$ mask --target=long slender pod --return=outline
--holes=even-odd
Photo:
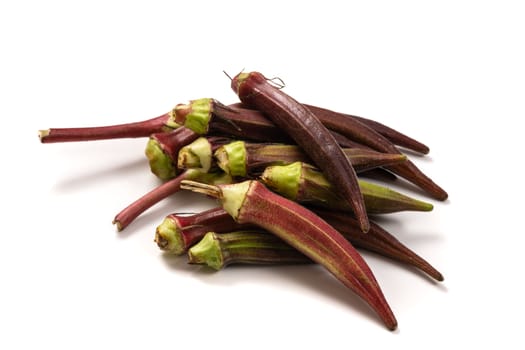
[[[242,102],[254,106],[281,128],[304,150],[325,175],[340,191],[343,199],[351,205],[363,231],[368,231],[369,227],[368,218],[363,198],[357,180],[357,176],[350,162],[333,136],[314,114],[300,103],[274,86],[259,72],[241,73],[234,77],[231,83],[231,87],[238,95]]]
[[[371,270],[361,256],[349,242],[337,231],[325,221],[311,211],[296,203],[270,191],[260,182],[252,180],[234,184],[213,186],[191,181],[182,181],[181,188],[199,192],[219,199],[224,209],[239,223],[249,223],[257,225],[274,234],[316,262],[322,265],[340,281],[367,302],[381,318],[387,327],[392,330],[397,327],[397,322]]]

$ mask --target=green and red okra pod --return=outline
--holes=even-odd
[[[271,232],[289,244],[314,261],[322,265],[346,286],[352,290],[371,306],[389,329],[397,328],[397,322],[372,272],[364,260],[355,249],[338,231],[305,207],[278,195],[272,192],[259,182],[254,180],[248,180],[243,182],[234,184],[213,186],[191,181],[182,181],[182,188],[202,193],[219,199],[224,209],[239,223],[254,224]]]

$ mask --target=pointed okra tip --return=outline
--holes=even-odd
[[[158,177],[163,180],[167,180],[173,178],[177,175],[177,170],[173,163],[173,159],[167,154],[163,150],[160,144],[156,139],[150,138],[148,142],[145,150],[145,154],[149,162],[150,170]]]
[[[224,257],[221,249],[219,240],[217,238],[216,233],[212,232],[208,232],[200,241],[188,250],[188,260],[190,264],[204,264],[216,270],[221,270],[224,266]]]
[[[154,241],[162,251],[173,254],[178,255],[185,253],[184,243],[182,238],[181,233],[175,221],[171,217],[167,216],[163,221],[156,229]]]

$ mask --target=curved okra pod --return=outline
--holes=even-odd
[[[348,114],[336,112],[323,108],[311,105],[305,104],[304,105],[311,110],[322,119],[329,118],[335,115],[339,115],[348,119],[348,118],[356,120],[381,135],[392,143],[399,146],[424,154],[428,154],[429,150],[428,146],[392,128],[374,120]],[[335,122],[339,122],[345,120],[342,118],[338,118]],[[325,118],[321,115],[325,115]]]
[[[391,234],[376,223],[372,222],[370,230],[364,235],[360,230],[358,224],[355,218],[343,212],[325,209],[315,208],[313,211],[329,223],[355,246],[415,267],[428,275],[438,281],[444,281],[443,275],[429,263],[402,243]]]
[[[311,109],[319,118],[326,127],[330,129],[335,130],[349,138],[368,146],[378,151],[388,153],[400,153],[393,143],[374,130],[356,119],[349,118],[336,112],[322,108],[316,107]],[[386,167],[396,174],[403,177],[419,187],[433,197],[439,200],[446,200],[448,197],[448,193],[427,176],[413,163],[409,159],[408,161],[401,164]]]
[[[252,180],[234,184],[213,186],[191,181],[182,181],[181,188],[199,192],[219,199],[223,207],[237,222],[254,224],[271,232],[316,262],[322,265],[346,286],[366,301],[381,318],[386,326],[393,331],[397,326],[397,322],[372,272],[364,260],[350,243],[335,229],[311,211],[300,205],[268,190],[262,183]]]
[[[362,117],[348,114],[330,111],[330,113],[336,113],[348,118],[353,118],[377,132],[394,144],[419,153],[425,154],[429,154],[429,147],[419,141],[404,134],[399,131],[377,121]],[[250,106],[240,103],[229,104],[228,107],[234,109],[245,110],[250,109]],[[325,109],[320,107],[307,104],[302,104],[311,110],[315,113],[317,112],[324,113]],[[356,145],[350,146],[346,146],[340,145],[343,147],[356,147]],[[258,111],[253,110],[257,113]]]
[[[191,215],[171,214],[165,217],[162,223],[156,228],[155,241],[161,250],[169,254],[180,255],[185,253],[205,236],[210,231],[220,235],[227,232],[251,231],[256,230],[260,234],[273,235],[251,224],[243,224],[237,223],[221,206]],[[407,247],[388,232],[372,221],[370,232],[364,233],[360,230],[356,219],[346,213],[312,207],[313,211],[342,234],[353,245],[357,248],[362,248],[380,255],[415,267],[426,273],[433,278],[439,281],[443,280],[442,274],[426,261]],[[245,247],[255,248],[256,241],[249,240],[243,241],[237,232],[237,239]],[[255,263],[259,254],[253,251],[246,251],[246,259],[250,259]],[[226,251],[221,255],[229,255],[228,251],[232,246],[223,244],[220,248]],[[274,262],[279,264],[278,253],[269,253],[276,258]],[[271,245],[265,247],[266,251],[271,249]]]
[[[351,206],[364,232],[368,231],[369,225],[368,218],[362,195],[357,180],[357,176],[354,169],[331,133],[311,111],[272,84],[259,72],[240,73],[232,79],[231,86],[242,102],[255,107],[268,117],[279,127],[283,130],[302,148],[325,175],[338,189],[341,194],[341,198]]]
[[[296,162],[288,165],[278,166],[271,166],[266,169],[261,176],[260,180],[271,189],[280,194],[288,198],[297,202],[340,210],[352,210],[341,198],[336,188],[331,184],[328,181],[320,171],[307,163]],[[364,198],[366,209],[370,214],[383,214],[404,211],[432,211],[433,205],[407,196],[386,187],[361,180],[357,180]]]

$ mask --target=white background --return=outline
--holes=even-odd
[[[0,111],[2,130],[2,223],[0,237],[0,349],[52,348],[56,349],[209,347],[230,349],[283,348],[336,348],[443,349],[455,346],[513,348],[523,347],[523,276],[522,163],[522,124],[518,124],[525,115],[525,14],[518,1],[364,2],[360,5],[326,0],[313,2],[266,1],[257,3],[222,1],[139,2],[93,1],[3,1],[0,6]],[[193,211],[213,204],[198,195],[183,193],[151,209],[121,234],[110,223],[120,209],[159,183],[149,172],[143,153],[145,140],[43,145],[38,142],[37,130],[50,127],[89,126],[135,121],[163,114],[177,103],[201,97],[214,97],[227,104],[237,101],[222,70],[234,74],[244,68],[283,78],[287,85],[285,91],[302,101],[376,119],[425,141],[431,148],[430,156],[412,159],[451,194],[447,203],[435,202],[434,212],[391,215],[382,222],[392,233],[442,271],[446,280],[438,285],[419,273],[365,253],[399,321],[399,330],[391,332],[351,293],[318,267],[234,267],[215,273],[163,256],[153,242],[154,228],[171,211]],[[422,194],[403,187],[404,192],[423,199]]]

